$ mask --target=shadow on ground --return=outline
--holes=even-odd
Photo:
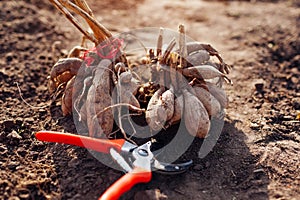
[[[147,184],[140,184],[124,195],[121,199],[129,199],[145,197],[156,189],[158,189],[160,194],[164,194],[170,199],[201,199],[268,199],[268,188],[269,180],[267,175],[263,169],[258,164],[258,157],[252,155],[245,141],[245,134],[234,126],[237,121],[230,121],[226,120],[224,126],[223,131],[218,141],[211,152],[203,159],[197,158],[198,152],[203,142],[200,138],[195,140],[192,145],[184,155],[187,158],[193,158],[194,164],[188,172],[178,175],[166,175],[153,173],[153,178],[151,182]],[[107,188],[120,177],[124,174],[105,166],[96,159],[86,150],[80,148],[63,145],[55,144],[51,146],[50,151],[53,155],[58,178],[60,184],[62,199],[81,199],[84,197],[90,199],[97,199],[104,191]]]

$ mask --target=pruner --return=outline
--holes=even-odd
[[[113,140],[93,138],[85,136],[67,133],[48,131],[40,131],[35,134],[36,138],[41,141],[54,142],[73,145],[108,154],[114,159],[123,170],[127,172],[126,174],[119,179],[105,191],[99,199],[100,200],[112,200],[119,199],[123,194],[131,189],[135,185],[139,183],[148,183],[152,178],[152,171],[156,171],[161,173],[176,174],[184,172],[192,165],[192,161],[179,164],[168,164],[160,162],[156,159],[150,148],[152,143],[151,140],[140,146],[138,146],[123,139],[113,139]]]

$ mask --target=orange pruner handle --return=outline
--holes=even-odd
[[[135,185],[139,183],[145,183],[150,182],[150,181],[152,177],[152,173],[151,171],[147,171],[141,168],[136,168],[131,172],[126,174],[119,179],[111,186],[110,186],[98,200],[116,200],[120,198],[124,193],[128,191]]]
[[[100,152],[107,153],[109,153],[110,148],[114,148],[116,151],[121,152],[122,146],[124,145],[125,141],[124,139],[113,139],[115,140],[101,139],[95,138],[79,135],[77,135],[69,133],[58,132],[52,131],[40,131],[35,134],[36,138],[41,141],[54,142],[65,144],[73,145],[86,148]]]

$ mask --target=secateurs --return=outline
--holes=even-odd
[[[125,192],[129,191],[133,186],[139,183],[146,183],[150,181],[152,177],[152,171],[154,171],[171,174],[177,174],[185,171],[192,165],[192,161],[187,162],[180,164],[168,164],[157,161],[150,148],[152,143],[151,140],[140,146],[138,146],[123,139],[116,139],[112,140],[87,137],[85,136],[59,132],[49,131],[40,131],[35,135],[38,140],[50,142],[54,142],[73,145],[108,154],[110,154],[122,169],[127,172],[127,173],[118,180],[103,193],[99,200],[112,200],[117,199],[122,196]]]

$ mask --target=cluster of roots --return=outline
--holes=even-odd
[[[110,138],[116,137],[116,133],[122,133],[123,137],[129,140],[140,132],[149,132],[149,137],[163,129],[167,129],[182,121],[190,134],[202,138],[206,137],[210,130],[212,118],[222,118],[224,109],[228,103],[227,97],[222,87],[224,81],[231,83],[230,79],[225,75],[229,73],[229,66],[223,60],[219,54],[211,45],[194,42],[186,42],[185,26],[179,25],[178,37],[164,44],[164,29],[162,28],[158,31],[156,48],[147,49],[143,55],[131,55],[126,53],[121,38],[113,37],[94,17],[86,2],[82,0],[77,0],[73,3],[69,1],[50,0],[54,5],[67,16],[74,25],[83,33],[85,38],[94,43],[94,48],[87,50],[83,45],[72,50],[67,58],[60,59],[52,68],[49,80],[49,90],[56,96],[62,93],[61,102],[63,115],[73,114],[75,122],[91,137]],[[83,30],[71,13],[68,9],[78,14],[85,19],[92,30],[93,34]]]

